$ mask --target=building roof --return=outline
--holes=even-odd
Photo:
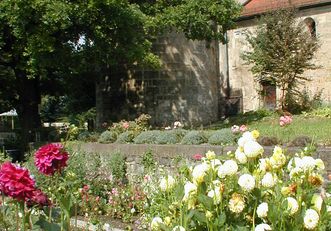
[[[248,0],[246,1],[241,1],[243,4],[244,8],[241,16],[243,17],[247,17],[264,13],[268,11],[269,11],[292,6],[299,8],[304,7],[322,5],[327,3],[331,3],[331,0]]]

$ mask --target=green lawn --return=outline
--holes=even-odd
[[[240,126],[240,125],[244,124],[248,126],[249,130],[253,130],[256,129],[260,131],[261,136],[265,136],[274,137],[278,138],[282,143],[286,143],[290,141],[299,136],[308,136],[313,139],[313,142],[322,145],[331,145],[331,110],[330,106],[325,108],[320,108],[308,113],[304,113],[299,115],[294,115],[292,124],[286,127],[281,127],[279,124],[279,119],[280,115],[271,112],[265,111],[250,112],[245,114],[229,118],[223,121],[213,124],[208,128],[213,129],[218,129],[226,127],[230,127],[235,124]]]

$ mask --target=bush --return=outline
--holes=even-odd
[[[99,143],[111,143],[115,142],[117,138],[117,134],[115,132],[111,131],[105,131],[102,133],[101,134],[98,140]]]
[[[99,138],[99,134],[95,132],[84,131],[82,132],[78,135],[77,140],[85,142],[97,142]]]
[[[156,141],[157,144],[175,144],[179,142],[181,140],[179,140],[177,135],[171,131],[162,131],[164,132],[159,132],[161,133],[157,136]]]
[[[223,145],[230,144],[234,143],[235,137],[230,128],[225,128],[217,131],[216,131],[209,137],[208,142],[209,144],[216,145]]]
[[[141,133],[134,139],[134,143],[137,144],[156,144],[157,137],[161,134],[161,131],[155,130],[151,130],[153,131],[146,131]]]
[[[118,137],[116,141],[116,143],[124,144],[127,143],[132,143],[136,135],[135,135],[136,133],[132,131],[127,131],[125,132],[124,132],[118,135]]]
[[[203,132],[199,131],[190,131],[184,136],[181,142],[183,144],[192,144],[196,145],[200,144],[205,143],[207,142],[207,138],[205,136]]]

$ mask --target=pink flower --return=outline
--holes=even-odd
[[[124,122],[122,125],[124,129],[128,129],[130,125],[129,124],[128,122]]]
[[[144,182],[146,183],[150,181],[151,180],[151,176],[149,175],[145,175],[144,178]]]
[[[28,206],[38,205],[41,206],[46,206],[50,204],[50,202],[46,194],[45,194],[39,189],[37,189],[33,191],[32,196],[27,202]]]
[[[194,154],[193,157],[194,160],[200,161],[202,159],[203,155],[199,154]]]
[[[286,115],[285,116],[281,116],[279,120],[280,127],[281,125],[282,127],[287,125],[291,124],[293,119],[292,120],[292,116]]]
[[[35,181],[30,175],[29,171],[26,169],[13,164],[9,162],[6,162],[2,164],[0,171],[0,191],[5,195],[13,198],[20,201],[26,201],[32,198],[35,190]]]
[[[54,175],[55,172],[60,171],[65,167],[67,166],[67,161],[69,157],[68,153],[64,150],[62,145],[58,143],[51,143],[53,144],[49,144],[45,145],[38,149],[38,150],[35,154],[35,164],[38,170],[42,173],[46,175]]]
[[[235,134],[240,132],[240,129],[238,125],[233,125],[231,128],[232,133],[234,133]]]
[[[242,133],[243,132],[247,131],[247,129],[248,129],[246,125],[241,125],[239,129]]]

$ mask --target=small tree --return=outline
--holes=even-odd
[[[303,75],[304,71],[310,69],[316,69],[317,67],[312,61],[319,46],[318,41],[305,24],[296,18],[296,11],[293,9],[281,9],[276,11],[268,13],[260,18],[257,28],[255,33],[249,32],[246,33],[246,38],[252,50],[244,53],[243,58],[247,64],[252,64],[251,69],[256,81],[260,83],[264,82],[268,82],[275,85],[280,88],[281,92],[280,103],[282,109],[286,109],[287,99],[293,98],[298,92],[298,86],[309,79]]]

